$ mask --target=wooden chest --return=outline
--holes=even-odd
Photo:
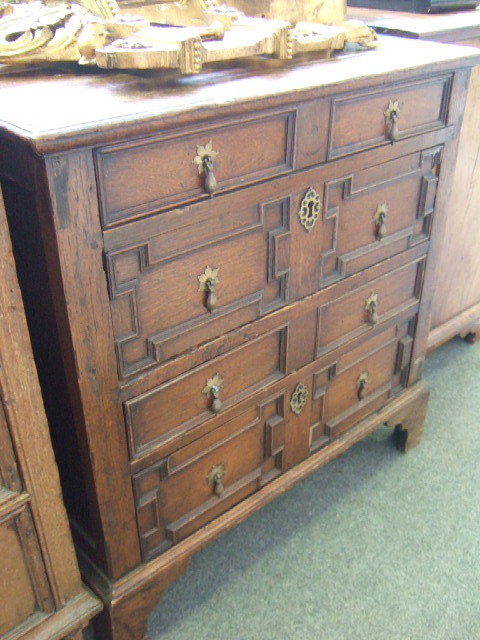
[[[480,172],[478,168],[478,157],[480,150],[480,67],[476,66],[472,73],[469,84],[457,159],[447,204],[448,220],[443,239],[442,258],[438,265],[432,308],[431,324],[428,342],[429,351],[457,335],[467,338],[469,342],[477,342],[480,338],[480,262],[478,248],[480,237],[480,218],[478,211],[480,196]],[[369,9],[349,8],[349,17],[363,20],[380,33],[399,35],[405,38],[426,40],[480,47],[480,9],[432,15],[421,15]],[[404,46],[410,46],[410,39]]]
[[[82,630],[101,607],[100,601],[83,588],[64,506],[62,502],[59,478],[49,437],[48,426],[44,410],[17,279],[3,202],[2,192],[0,188],[0,247],[2,262],[0,266],[0,375],[0,639],[5,640],[82,640]]]
[[[405,51],[403,41],[385,37],[377,51],[347,51],[327,63],[309,59],[280,67],[262,59],[258,66],[220,67],[196,79],[146,73],[118,74],[38,71],[34,77],[7,72],[2,79],[0,175],[63,485],[86,580],[105,602],[105,611],[97,621],[101,639],[138,640],[145,637],[147,616],[167,586],[184,570],[193,553],[383,423],[393,425],[406,450],[420,439],[428,394],[420,379],[429,326],[429,310],[438,246],[445,224],[443,205],[449,187],[470,70],[480,57],[475,50],[418,42]]]

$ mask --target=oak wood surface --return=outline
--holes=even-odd
[[[456,44],[470,44],[474,46],[473,42],[474,38],[478,38],[480,30],[480,9],[457,11],[451,11],[433,14],[424,14],[392,11],[362,7],[348,7],[347,14],[349,19],[359,19],[374,27],[377,32],[404,37]]]
[[[393,38],[382,38],[380,47],[375,50],[359,52],[355,47],[326,62],[296,62],[280,65],[263,61],[258,65],[226,66],[192,79],[154,72],[119,74],[61,67],[19,70],[3,67],[0,74],[3,99],[0,108],[0,122],[3,129],[29,142],[40,152],[44,152],[139,136],[191,122],[193,113],[199,123],[212,117],[214,108],[216,119],[241,111],[240,105],[255,102],[260,109],[297,102],[301,94],[303,100],[333,93],[344,83],[352,90],[384,84],[387,77],[390,82],[442,72],[447,64],[452,70],[463,66],[469,57],[471,64],[480,59],[479,52],[453,47],[447,49],[420,41],[411,44],[399,54],[399,43]],[[36,109],[30,109],[32,91],[36,97]],[[367,67],[376,69],[374,74],[368,72]]]
[[[416,41],[402,58],[402,40],[384,38],[382,53],[350,50],[331,61],[221,69],[193,79],[151,74],[51,73],[39,70],[28,80],[21,72],[1,73],[0,84],[12,101],[20,101],[28,84],[41,105],[35,115],[0,104],[0,142],[13,160],[0,155],[0,170],[30,325],[68,504],[84,576],[106,607],[96,623],[101,640],[144,640],[148,615],[165,589],[184,570],[194,552],[387,420],[406,426],[416,444],[421,428],[411,411],[423,416],[427,395],[420,378],[427,341],[439,243],[446,221],[446,203],[470,68],[480,57],[480,52]],[[210,141],[217,154],[218,189],[211,198],[193,160],[197,147]],[[209,271],[217,274],[215,308],[209,308],[198,278]],[[391,134],[389,103],[399,106],[398,132]],[[299,213],[311,214],[314,200],[321,213],[307,226]],[[50,112],[44,108],[47,88],[59,98]],[[379,297],[374,320],[366,305],[372,295]],[[377,218],[378,207],[389,210],[380,234]],[[206,397],[214,378],[218,398]],[[75,102],[81,92],[86,107],[83,113]],[[257,134],[264,119],[267,135]]]
[[[59,639],[69,633],[85,626],[100,606],[99,602],[83,591],[68,524],[52,449],[19,288],[15,268],[1,189],[0,190],[0,251],[2,255],[0,298],[0,504],[0,515],[2,522],[0,533],[0,589],[1,593],[0,616],[0,633],[2,637]]]
[[[448,219],[443,236],[443,243],[437,273],[432,309],[431,327],[428,340],[429,351],[458,334],[470,336],[474,342],[480,326],[480,262],[478,250],[478,242],[480,238],[480,225],[478,213],[478,203],[480,199],[480,174],[478,160],[480,145],[480,113],[478,107],[480,96],[480,67],[472,70],[460,137],[457,161],[453,171],[452,185],[447,206]],[[422,15],[372,9],[348,8],[349,17],[363,19],[380,32],[410,38],[431,40],[480,47],[480,9],[436,15]]]

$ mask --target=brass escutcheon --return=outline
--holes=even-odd
[[[219,414],[222,408],[222,404],[219,398],[219,394],[223,385],[223,379],[217,374],[212,378],[207,380],[204,388],[202,391],[202,393],[212,400],[210,408],[214,414]]]
[[[318,218],[322,208],[320,197],[313,187],[310,187],[306,193],[300,205],[300,208],[298,214],[300,222],[307,232],[310,232]]]
[[[217,306],[217,298],[215,288],[219,281],[218,276],[219,268],[213,268],[207,265],[204,272],[197,276],[199,283],[199,292],[208,292],[205,301],[205,306],[209,312],[213,312]]]
[[[363,399],[365,396],[367,391],[367,387],[369,380],[369,375],[367,371],[362,372],[357,380],[356,386],[357,388],[357,396],[359,400]]]
[[[365,309],[368,313],[368,321],[371,326],[375,326],[379,320],[377,311],[378,305],[378,294],[373,292],[372,292],[365,302]]]
[[[376,210],[374,216],[374,220],[376,228],[376,239],[380,241],[384,238],[387,232],[386,227],[386,221],[388,214],[388,208],[387,203],[382,203],[377,205]]]
[[[399,106],[398,100],[390,100],[388,107],[384,112],[385,119],[387,128],[387,135],[388,139],[392,142],[392,144],[398,140],[398,119],[400,111]]]
[[[306,403],[308,396],[308,390],[306,386],[302,383],[298,383],[294,391],[290,402],[290,406],[293,413],[299,415],[303,409]]]
[[[213,171],[214,161],[218,154],[218,152],[213,150],[212,145],[212,141],[209,141],[205,146],[201,145],[196,145],[197,153],[192,162],[197,165],[199,175],[204,178],[204,189],[212,198],[217,187],[217,183]]]
[[[221,497],[224,491],[224,486],[222,480],[222,478],[225,472],[225,466],[222,464],[218,465],[214,465],[210,471],[207,477],[208,484],[213,487],[214,492],[217,497]]]

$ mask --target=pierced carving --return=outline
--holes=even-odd
[[[308,390],[306,386],[302,383],[298,383],[294,391],[290,402],[290,406],[293,413],[299,415],[303,409],[306,403],[308,396]]]
[[[305,231],[310,232],[317,220],[321,211],[321,201],[319,195],[311,186],[302,200],[298,214],[302,225],[307,230]]]
[[[249,16],[258,15],[259,0],[239,0],[232,6],[219,7],[210,0],[164,0],[135,7],[138,15],[132,16],[115,0],[77,0],[67,3],[60,0],[46,0],[34,2],[1,2],[0,7],[0,62],[5,63],[76,61],[80,64],[90,64],[109,69],[175,69],[184,74],[200,73],[204,64],[256,55],[272,56],[278,59],[291,59],[293,55],[313,51],[325,52],[343,48],[346,40],[369,48],[376,46],[376,33],[358,21],[345,22],[345,4],[332,2],[320,10],[318,0],[307,0],[312,7],[305,12],[306,0],[300,3],[265,0],[272,10],[268,12],[271,18],[265,19],[266,11],[260,10],[261,20]],[[223,43],[225,31],[234,30],[232,38],[226,38],[228,46]],[[313,20],[306,23],[301,18],[307,14]],[[286,3],[292,6],[286,18]]]

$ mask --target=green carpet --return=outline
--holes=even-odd
[[[382,428],[195,556],[187,573],[169,589],[150,619],[149,630],[153,640],[467,640],[480,640],[480,345],[472,346],[455,339],[434,352],[427,361],[424,376],[432,391],[423,442],[406,456],[399,453],[393,446],[390,429]]]

